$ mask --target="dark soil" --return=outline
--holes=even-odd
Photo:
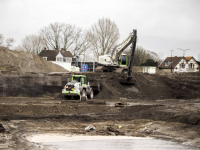
[[[108,99],[100,100],[96,99],[85,102],[80,102],[79,100],[69,101],[61,99],[47,98],[49,97],[33,98],[20,97],[16,98],[11,97],[9,98],[0,98],[0,117],[2,124],[8,133],[6,133],[2,139],[11,136],[10,142],[14,142],[13,147],[19,147],[22,143],[31,149],[34,149],[34,145],[26,141],[26,136],[28,135],[46,133],[74,134],[103,135],[116,135],[139,136],[143,137],[148,136],[177,141],[182,143],[189,142],[191,146],[200,147],[199,143],[200,135],[199,133],[200,129],[200,100],[180,100],[176,99],[154,100],[146,100],[128,99],[127,106],[125,107],[114,107],[114,105],[119,99]],[[96,130],[88,133],[83,130],[90,124],[95,125]],[[107,127],[112,127],[120,132],[110,132]],[[3,142],[4,146],[9,143],[8,139],[7,142]],[[118,129],[119,125],[124,127],[122,129]],[[187,131],[187,135],[182,133]]]
[[[101,92],[95,92],[95,99],[84,102],[77,100],[64,100],[60,94],[63,87],[65,85],[70,74],[27,74],[9,75],[5,73],[0,76],[0,118],[1,122],[0,127],[0,149],[46,149],[38,145],[27,141],[26,137],[33,134],[46,133],[79,134],[86,135],[118,135],[150,137],[165,139],[182,143],[189,143],[189,146],[200,148],[200,102],[199,95],[200,91],[199,87],[199,73],[173,75],[171,76],[153,75],[138,73],[133,73],[136,80],[136,85],[121,85],[118,81],[118,74],[114,73],[84,73],[88,78],[88,82],[95,79],[101,84]],[[126,97],[128,105],[125,107],[114,107],[115,103],[119,102],[120,97]],[[96,127],[96,131],[86,132],[83,129],[90,124]],[[111,132],[110,129],[116,130],[120,132]],[[123,126],[123,129],[118,129],[118,126]]]

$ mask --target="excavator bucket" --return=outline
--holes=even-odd
[[[128,69],[123,69],[119,75],[119,80],[120,84],[125,85],[135,85],[136,81],[132,75],[130,76],[128,76]]]
[[[135,85],[136,81],[136,80],[132,78],[129,78],[125,79],[119,79],[120,84],[125,85]]]

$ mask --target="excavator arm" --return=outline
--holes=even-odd
[[[119,58],[124,50],[132,43],[132,40],[134,32],[133,32],[131,33],[130,33],[128,37],[121,43],[114,48],[111,54],[112,61],[114,64],[118,63],[119,59]]]
[[[132,64],[136,47],[137,37],[137,30],[133,30],[133,32],[120,44],[115,47],[112,52],[111,55],[103,55],[99,56],[99,60],[98,63],[104,66],[98,66],[96,69],[97,72],[101,71],[106,72],[115,72],[120,74],[120,78],[119,80],[121,84],[134,84],[134,81],[132,77]],[[132,44],[131,48],[131,52],[130,56],[129,63],[127,61],[127,56],[121,53],[130,45]],[[127,64],[128,64],[128,68],[127,69]],[[120,60],[121,58],[121,62]]]
[[[129,62],[128,68],[129,69],[125,68],[124,69],[120,71],[119,82],[122,84],[126,84],[130,85],[131,84],[135,84],[136,80],[134,78],[133,80],[132,72],[133,60],[135,52],[137,39],[137,30],[133,30],[133,34],[131,38],[131,44],[132,42],[131,51]]]
[[[136,48],[137,36],[137,30],[133,30],[133,34],[131,40],[132,44],[131,48],[131,52],[130,57],[128,69],[128,75],[126,76],[131,77],[132,75],[132,69],[134,56]]]

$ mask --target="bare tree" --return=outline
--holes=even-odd
[[[112,48],[114,48],[114,46],[116,46],[117,41],[119,38],[119,30],[117,26],[114,21],[109,20],[111,19],[105,18],[101,18],[103,19],[99,19],[97,23],[91,26],[91,27],[88,32],[88,38],[90,42],[92,47],[91,48],[93,51],[95,56],[98,58],[100,54],[108,54],[110,53]]]
[[[79,40],[79,39],[82,35],[82,29],[80,28],[75,27],[74,25],[66,24],[65,24],[63,28],[62,35],[63,36],[61,40],[62,40],[62,44],[64,49],[66,49],[66,50],[71,48],[72,49],[74,49],[75,46],[76,48],[75,42]],[[70,47],[74,47],[72,48]]]
[[[88,35],[86,30],[85,32],[81,32],[74,42],[74,49],[71,51],[74,56],[77,55],[77,56],[81,55],[85,55],[86,51],[91,47],[91,44],[88,38]]]
[[[137,46],[134,57],[134,62],[133,60],[134,65],[139,66],[143,63],[147,61],[146,60],[150,58],[150,54],[142,47],[141,46]]]
[[[14,39],[12,38],[8,38],[8,40],[7,38],[5,42],[6,44],[7,49],[8,48],[12,46],[12,43],[14,43]]]
[[[9,38],[5,40],[4,39],[3,34],[0,34],[0,43],[1,49],[9,49],[12,45],[14,43],[14,39],[13,38]],[[5,44],[4,45],[4,43],[5,43]]]
[[[133,60],[133,65],[138,66],[139,66],[143,63],[145,63],[147,59],[151,59],[156,62],[158,62],[159,65],[162,61],[163,54],[162,53],[158,54],[152,51],[146,50],[142,47],[141,46],[137,46],[136,49]],[[126,54],[130,55],[130,49],[126,50],[128,51],[125,51]]]
[[[52,23],[48,26],[41,29],[40,34],[42,37],[44,41],[47,48],[50,49],[58,49],[63,48],[66,50],[73,50],[75,46],[74,45],[75,41],[77,41],[78,37],[79,39],[82,33],[82,30],[79,28],[75,27],[75,25],[73,25],[61,23],[55,22],[57,23]]]
[[[149,58],[147,59],[152,59],[156,62],[158,62],[158,64],[162,63],[163,59],[162,60],[163,54],[164,53],[161,53],[157,54],[157,53],[153,51],[149,51],[147,50],[148,55],[149,53]]]
[[[43,39],[42,41],[42,37],[39,35],[29,35],[25,37],[22,41],[22,43],[20,47],[17,48],[20,49],[23,51],[24,51],[38,55],[45,45]]]
[[[0,34],[0,46],[3,46],[4,40],[4,38],[2,34]]]

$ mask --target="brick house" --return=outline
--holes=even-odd
[[[188,57],[180,57],[174,56],[176,57],[167,57],[158,67],[159,69],[164,71],[167,72],[171,72],[171,68],[172,68],[172,72],[177,73],[182,71],[185,72],[199,72],[199,67],[200,67],[198,63],[192,56]]]

